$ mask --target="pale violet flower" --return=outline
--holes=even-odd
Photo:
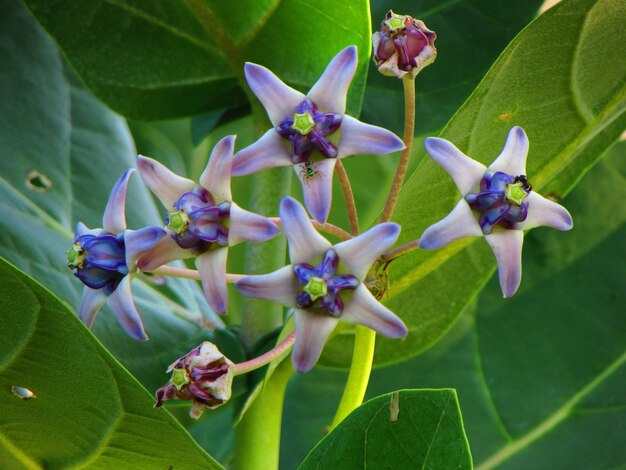
[[[428,228],[420,239],[420,247],[424,249],[438,248],[458,239],[471,236],[484,236],[493,251],[497,261],[500,283],[504,297],[511,297],[517,290],[521,280],[521,255],[523,239],[523,230],[539,226],[547,226],[566,231],[573,227],[572,217],[564,207],[543,197],[534,191],[526,176],[526,159],[529,145],[527,136],[521,127],[513,127],[510,131],[503,149],[497,159],[488,167],[468,157],[447,140],[436,138],[426,138],[425,147],[432,158],[449,173],[463,197],[448,216]]]
[[[103,305],[107,303],[127,333],[136,339],[147,340],[147,336],[133,301],[130,283],[131,277],[137,270],[136,260],[144,252],[152,247],[166,233],[161,227],[148,227],[135,231],[126,229],[125,204],[128,181],[134,170],[127,170],[116,183],[109,197],[103,217],[103,228],[90,230],[83,223],[79,222],[76,229],[73,246],[68,252],[68,268],[75,270],[75,274],[85,285],[78,311],[79,318],[91,329],[96,315]]]
[[[142,156],[138,157],[138,168],[144,182],[156,195],[169,211],[167,228],[169,236],[164,237],[150,250],[138,259],[138,266],[143,271],[149,271],[172,261],[196,256],[195,262],[200,275],[205,296],[212,309],[221,314],[227,313],[227,299],[226,268],[228,247],[244,241],[263,242],[279,234],[279,229],[270,219],[242,209],[232,201],[230,182],[235,136],[226,136],[215,145],[206,168],[200,178],[200,184],[177,175],[155,160]]]
[[[295,310],[295,328],[296,336],[292,357],[295,369],[299,372],[306,372],[315,365],[326,341],[340,320],[364,325],[387,337],[397,338],[407,335],[407,328],[399,318],[374,298],[363,282],[371,266],[378,257],[393,245],[399,236],[400,228],[395,222],[381,224],[352,239],[333,246],[315,230],[304,209],[296,200],[286,197],[281,202],[280,215],[288,243],[291,264],[270,274],[244,277],[234,284],[244,294],[253,297],[271,300]]]
[[[405,145],[396,135],[380,127],[365,124],[345,114],[347,92],[357,66],[357,51],[355,46],[350,46],[338,53],[329,64],[323,74],[307,95],[288,86],[269,70],[259,65],[249,63],[245,64],[245,73],[248,84],[265,108],[274,127],[268,131],[256,143],[236,153],[233,165],[233,175],[237,176],[250,174],[267,168],[292,165],[302,184],[305,205],[313,217],[322,223],[327,220],[331,205],[333,172],[337,159],[356,154],[386,154],[402,150]]]

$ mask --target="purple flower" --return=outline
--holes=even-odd
[[[190,416],[197,420],[206,409],[214,409],[228,401],[231,396],[231,388],[234,375],[234,364],[220,352],[218,348],[212,343],[206,341],[170,365],[166,371],[171,374],[170,382],[157,390],[156,395],[157,400],[156,407],[161,407],[164,401],[175,398],[192,401]]]
[[[96,315],[106,301],[115,314],[120,323],[127,333],[137,339],[144,340],[148,339],[133,301],[130,283],[132,274],[137,270],[136,259],[165,235],[165,231],[158,227],[148,227],[135,231],[126,229],[125,212],[125,203],[128,181],[134,170],[127,170],[116,183],[110,195],[103,217],[103,228],[91,230],[79,222],[76,229],[73,246],[68,252],[68,267],[75,270],[75,274],[85,285],[78,311],[79,318],[91,329]]]
[[[320,222],[326,222],[330,210],[332,193],[332,177],[337,159],[356,154],[386,154],[404,149],[404,145],[398,137],[384,129],[363,123],[345,113],[347,92],[357,67],[357,51],[355,46],[350,46],[338,53],[329,64],[323,74],[306,96],[286,85],[269,70],[259,65],[249,63],[245,64],[245,73],[249,86],[264,106],[274,127],[268,131],[256,143],[236,153],[233,165],[233,175],[238,176],[250,174],[267,168],[292,165],[302,184],[305,205],[313,217]]]
[[[372,37],[374,60],[379,71],[385,75],[401,78],[408,73],[415,76],[425,67],[434,62],[437,53],[434,43],[436,36],[434,32],[428,29],[422,21],[414,19],[407,15],[396,15],[390,9],[381,24],[380,32],[376,32]]]
[[[404,337],[407,333],[406,326],[399,318],[375,299],[363,283],[370,267],[380,255],[391,247],[399,236],[400,227],[394,223],[381,224],[352,239],[333,246],[315,230],[302,206],[292,198],[286,197],[281,201],[280,214],[289,246],[291,264],[272,273],[258,276],[248,276],[237,281],[235,285],[245,295],[274,301],[295,310],[295,322],[296,338],[292,356],[295,369],[299,372],[306,372],[315,365],[326,341],[339,320],[364,325],[387,337]]]
[[[539,226],[548,226],[561,230],[570,230],[573,226],[571,216],[564,207],[537,194],[527,178],[525,167],[529,143],[523,128],[513,127],[510,131],[501,154],[488,168],[465,155],[450,142],[439,138],[426,138],[425,146],[431,157],[449,173],[463,196],[449,215],[426,230],[420,239],[420,247],[426,249],[438,248],[458,239],[470,236],[484,236],[496,256],[501,287],[504,297],[511,297],[519,286],[521,278],[521,255],[523,239],[523,230]]]
[[[210,306],[219,313],[226,314],[227,302],[226,266],[228,248],[243,241],[262,242],[272,238],[279,233],[278,227],[269,219],[242,209],[232,202],[230,183],[235,136],[227,136],[216,144],[206,168],[200,178],[200,185],[190,180],[177,175],[155,160],[140,155],[138,162],[139,171],[146,184],[157,196],[170,212],[167,218],[169,236],[161,239],[151,250],[139,258],[138,263],[141,270],[148,271],[175,260],[196,256],[196,265],[200,274],[205,295]]]

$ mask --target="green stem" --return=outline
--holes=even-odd
[[[245,414],[236,429],[235,448],[233,466],[234,470],[244,470],[260,468],[269,470],[278,469],[280,445],[280,435],[284,395],[288,381],[293,373],[291,361],[285,359],[276,369],[262,391]]]
[[[357,324],[356,329],[354,350],[349,374],[345,388],[338,408],[334,418],[330,426],[330,430],[334,429],[336,426],[356,408],[361,405],[366,391],[373,361],[375,341],[375,331]]]
[[[402,80],[404,90],[405,104],[405,121],[403,141],[406,148],[402,151],[396,172],[380,221],[387,222],[391,219],[406,173],[411,154],[412,146],[414,138],[415,118],[415,78],[410,74],[406,74]]]

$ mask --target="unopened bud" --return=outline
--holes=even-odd
[[[396,15],[390,10],[381,24],[380,31],[375,33],[372,38],[374,60],[379,71],[385,75],[401,78],[408,73],[415,76],[426,66],[434,62],[437,52],[434,44],[436,33],[428,29],[422,21],[414,19],[407,15]]]
[[[157,402],[155,406],[160,407],[165,400],[177,398],[192,401],[192,407],[190,411],[190,416],[197,420],[206,409],[214,409],[227,402],[231,396],[231,390],[234,373],[234,364],[225,356],[219,350],[214,344],[206,341],[170,365],[166,372],[171,373],[170,381],[156,392]]]

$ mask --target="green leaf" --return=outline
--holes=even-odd
[[[371,3],[373,31],[378,30],[381,22],[390,7],[397,14],[407,14],[424,21],[426,25],[437,33],[436,46],[439,52],[436,62],[416,76],[416,132],[421,135],[438,130],[446,123],[475,87],[508,43],[536,14],[543,0],[459,0],[443,2],[439,0],[397,0],[392,3],[378,0]],[[403,128],[404,110],[403,88],[399,80],[381,75],[372,63],[369,73],[362,114],[363,120],[391,129],[400,134]]]
[[[101,227],[102,214],[110,189],[125,169],[134,166],[136,153],[125,122],[107,109],[80,85],[63,63],[56,47],[39,28],[22,5],[15,0],[0,0],[0,62],[4,65],[0,77],[0,101],[4,105],[0,117],[0,221],[0,255],[35,277],[75,309],[84,287],[66,266],[66,252],[72,244],[75,223],[82,220],[90,227]],[[136,302],[151,340],[147,342],[138,342],[125,335],[111,312],[105,309],[97,317],[94,330],[107,347],[150,388],[158,387],[163,380],[163,372],[168,364],[205,339],[206,331],[185,318],[221,325],[221,320],[207,308],[200,289],[192,283],[169,279],[165,287],[159,287],[142,279],[134,279],[133,286]],[[136,176],[128,192],[128,218],[130,229],[145,225],[162,225],[162,220],[151,196]],[[32,174],[40,175],[35,179],[39,186],[28,184]]]
[[[138,119],[161,119],[199,114],[207,111],[238,107],[247,101],[242,90],[244,61],[253,61],[269,67],[286,81],[305,91],[316,81],[330,59],[342,48],[351,44],[358,45],[361,64],[350,94],[349,108],[352,114],[358,114],[364,89],[371,44],[367,1],[361,0],[349,3],[322,0],[311,3],[298,0],[250,0],[231,2],[212,0],[200,3],[209,33],[203,28],[185,2],[164,1],[142,2],[134,0],[100,0],[93,2],[68,4],[61,0],[27,0],[26,3],[34,15],[56,40],[81,78],[96,95],[121,114]]]
[[[538,193],[560,200],[609,146],[614,142],[626,126],[626,57],[618,51],[626,36],[620,20],[626,18],[626,6],[612,0],[568,0],[551,9],[532,23],[510,44],[464,106],[459,110],[442,134],[468,155],[488,165],[499,153],[509,129],[515,125],[523,126],[529,136],[530,146],[527,168],[528,176]],[[485,241],[474,238],[461,240],[442,249],[431,251],[416,250],[391,265],[391,285],[387,305],[406,322],[410,332],[405,341],[381,339],[377,342],[376,363],[394,362],[418,353],[430,347],[450,329],[464,308],[484,285],[494,271],[494,258]],[[399,244],[418,238],[428,226],[443,218],[459,200],[459,194],[448,175],[428,157],[422,161],[401,192],[394,218],[403,228]],[[351,334],[342,334],[325,351],[322,363],[335,366],[347,365],[353,339]]]
[[[0,259],[0,329],[4,335],[0,350],[0,467],[16,469],[47,468],[55,469],[77,466],[93,468],[109,468],[125,461],[125,468],[153,468],[222,468],[219,464],[198,447],[180,424],[165,410],[154,408],[154,399],[102,346],[61,301],[35,281],[5,261]],[[12,391],[18,386],[35,394],[29,399],[21,399]]]
[[[299,469],[337,468],[348,469],[379,468],[407,468],[472,469],[470,453],[464,431],[455,391],[445,388],[444,390],[404,390],[374,398],[356,409],[311,451]]]

